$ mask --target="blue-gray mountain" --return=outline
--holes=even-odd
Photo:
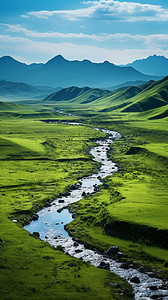
[[[161,56],[154,55],[152,56],[147,57],[149,58],[134,61],[133,63],[126,65],[129,66],[130,66],[143,73],[149,75],[165,76],[168,75],[168,58]]]
[[[94,87],[100,87],[102,88],[112,86],[123,83],[129,81],[147,81],[152,79],[155,80],[161,79],[156,76],[151,76],[145,75],[140,72],[129,66],[124,67],[120,67],[106,61],[102,63],[93,63],[89,60],[77,61],[69,61],[64,58],[60,55],[58,55],[50,60],[44,64],[33,64],[27,65],[23,63],[17,61],[9,56],[5,56],[0,59],[0,80],[17,81],[26,83],[34,85],[42,85],[55,87],[62,86],[60,87],[76,86],[81,87],[85,86]]]

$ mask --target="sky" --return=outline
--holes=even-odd
[[[147,58],[150,55],[162,55],[168,58],[168,0],[162,0],[97,0],[91,1],[87,0],[83,1],[75,0],[31,0],[27,1],[21,0],[1,0],[0,7],[0,56],[9,55],[18,60],[25,63],[40,62],[45,62],[59,54],[63,55],[67,60],[79,60],[88,59],[94,62],[102,62],[107,60],[118,65],[129,63],[137,59]]]

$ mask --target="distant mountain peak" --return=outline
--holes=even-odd
[[[57,63],[68,61],[61,55],[58,55],[49,60],[46,64]]]
[[[131,66],[140,72],[141,72],[148,75],[152,75],[157,76],[155,75],[166,76],[168,73],[168,58],[164,57],[166,56],[160,56],[155,54],[146,58],[137,60],[136,60],[126,66]]]
[[[111,67],[114,66],[112,67],[116,67],[116,65],[106,60],[107,61],[105,61],[102,63],[103,65],[109,67],[107,66]]]
[[[4,56],[0,58],[2,61],[11,62],[15,62],[20,63],[12,57],[8,55],[7,55],[5,56]]]
[[[13,60],[15,59],[8,55],[5,56],[1,57],[1,59],[9,59]]]
[[[90,60],[86,59],[85,59],[81,62],[85,63],[92,64],[92,62]]]

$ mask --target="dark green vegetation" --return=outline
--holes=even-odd
[[[166,77],[161,80],[156,82],[150,81],[142,85],[138,86],[123,87],[113,91],[85,88],[80,89],[73,87],[65,89],[50,95],[43,100],[46,102],[52,103],[64,108],[69,111],[73,112],[74,111],[83,116],[87,116],[89,113],[97,115],[101,113],[102,114],[109,115],[110,119],[112,117],[116,119],[128,118],[132,117],[134,120],[135,118],[142,119],[158,119],[163,118],[168,116],[168,77]],[[132,114],[134,115],[127,114],[128,112],[139,113],[138,115]]]
[[[28,220],[30,215],[34,213],[48,201],[52,201],[61,193],[66,191],[72,183],[75,183],[81,177],[92,172],[96,169],[96,165],[92,163],[91,158],[88,154],[88,150],[93,144],[92,139],[100,136],[104,136],[104,134],[82,126],[78,127],[59,124],[47,124],[37,119],[43,116],[45,118],[45,112],[37,111],[16,104],[6,103],[1,103],[1,107],[4,114],[1,124],[0,131],[0,144],[1,150],[0,154],[1,168],[0,175],[1,179],[0,190],[0,282],[0,299],[7,299],[89,299],[120,299],[120,294],[124,293],[123,299],[131,299],[132,290],[130,289],[128,284],[106,270],[101,270],[79,260],[72,258],[61,251],[53,248],[48,244],[33,237],[27,231],[23,230],[22,225]],[[62,119],[57,113],[48,113],[48,116]],[[120,288],[115,288],[113,283],[121,283]],[[17,219],[17,224],[11,221]]]

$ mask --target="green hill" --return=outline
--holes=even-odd
[[[50,101],[66,101],[72,100],[71,102],[81,103],[82,104],[89,103],[103,96],[106,96],[111,94],[112,92],[108,90],[94,89],[92,89],[88,87],[80,88],[74,86],[67,88],[66,88],[59,91],[48,96],[43,100],[47,102]]]
[[[123,109],[123,112],[135,112],[146,111],[152,109],[153,109],[164,106],[168,104],[168,76],[161,80],[153,83],[140,93],[136,96],[131,99],[131,104],[130,104]]]
[[[151,81],[145,83],[138,86],[130,86],[122,87],[113,91],[101,89],[94,89],[87,87],[81,88],[75,87],[71,87],[63,89],[46,97],[43,101],[59,107],[67,109],[65,110],[71,112],[78,110],[78,114],[87,116],[87,114],[94,113],[98,114],[103,113],[109,113],[113,112],[122,116],[136,113],[137,118],[155,119],[167,117],[168,106],[168,76],[160,80],[155,82]]]
[[[21,106],[17,104],[8,102],[1,102],[0,100],[0,111],[7,111],[16,110],[20,108],[21,108]]]
[[[25,99],[39,99],[43,98],[47,95],[56,91],[60,89],[58,88],[53,88],[46,86],[34,86],[20,82],[14,82],[3,80],[1,80],[0,83],[0,99],[2,99],[2,101],[7,100],[12,101],[10,100]]]

